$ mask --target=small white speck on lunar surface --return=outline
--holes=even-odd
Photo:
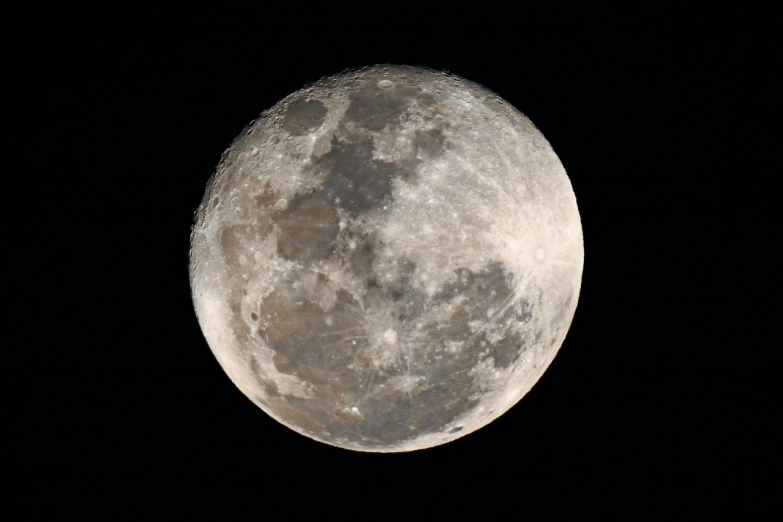
[[[267,414],[294,431],[321,442],[358,451],[402,452],[437,446],[477,430],[512,408],[537,382],[560,349],[574,315],[580,289],[584,254],[580,217],[570,180],[550,144],[523,114],[479,84],[430,69],[387,65],[360,69],[325,78],[281,100],[242,131],[224,155],[208,185],[191,235],[190,280],[196,314],[207,342],[229,379]]]

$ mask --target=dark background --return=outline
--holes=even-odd
[[[229,506],[251,504],[262,519],[271,507],[283,507],[290,518],[352,516],[380,518],[398,508],[413,520],[476,509],[486,518],[536,512],[616,512],[633,519],[651,510],[693,507],[698,512],[757,508],[756,497],[773,485],[769,451],[752,441],[774,422],[772,384],[756,382],[764,391],[749,405],[737,390],[750,372],[727,327],[738,307],[727,295],[726,269],[711,253],[735,249],[743,234],[728,203],[744,199],[742,184],[754,156],[745,144],[771,145],[766,128],[768,83],[774,71],[776,31],[771,10],[572,10],[570,6],[545,15],[518,6],[453,4],[430,10],[419,5],[369,4],[350,9],[292,4],[273,7],[238,7],[193,12],[193,8],[32,10],[7,17],[4,82],[9,87],[4,186],[9,299],[15,299],[7,361],[21,355],[23,362],[9,365],[7,470],[30,517],[41,509],[104,508],[103,516],[129,509],[201,510],[207,498]],[[573,324],[557,358],[533,390],[499,420],[455,442],[424,451],[392,455],[354,453],[312,441],[273,421],[235,388],[210,352],[193,312],[188,281],[189,234],[194,212],[222,152],[251,119],[306,83],[347,68],[377,63],[420,65],[450,71],[487,86],[528,115],[554,147],[571,178],[583,220],[585,251],[583,287]],[[759,410],[770,418],[756,423]]]

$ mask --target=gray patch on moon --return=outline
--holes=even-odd
[[[395,128],[414,104],[430,108],[436,101],[430,96],[412,89],[401,89],[387,92],[369,89],[361,90],[353,96],[344,117],[338,122],[338,127],[345,132],[342,140],[333,134],[328,152],[312,156],[308,169],[327,173],[321,192],[332,205],[345,209],[354,217],[389,202],[392,192],[392,180],[396,177],[408,182],[416,177],[416,168],[423,162],[414,156],[404,161],[389,162],[375,159],[373,155],[375,148],[369,131],[380,131],[390,127]],[[413,141],[416,151],[426,158],[436,157],[444,151],[445,138],[441,123],[430,129],[415,129]]]
[[[388,285],[374,281],[361,303],[341,290],[333,307],[326,311],[310,300],[309,295],[296,290],[296,275],[289,278],[264,299],[257,315],[274,319],[257,331],[273,352],[273,360],[278,371],[293,375],[318,388],[318,395],[308,399],[283,395],[290,407],[310,419],[311,430],[323,437],[339,437],[369,448],[400,444],[423,434],[441,430],[478,404],[479,398],[465,395],[465,391],[481,389],[471,371],[481,361],[491,357],[495,363],[507,367],[523,347],[517,336],[509,336],[483,350],[481,344],[488,345],[483,336],[471,334],[469,325],[476,320],[487,326],[487,311],[500,306],[510,297],[513,286],[510,277],[499,262],[491,262],[483,272],[460,269],[455,280],[430,301],[400,279]],[[447,303],[453,303],[453,313],[443,321],[433,321],[428,318],[426,309]],[[371,317],[374,308],[388,306],[382,332],[378,327],[378,319]],[[449,343],[465,343],[469,345],[447,357]],[[395,386],[394,382],[411,382],[411,389]],[[383,338],[390,329],[395,332],[395,339]]]
[[[328,257],[332,252],[339,229],[339,218],[337,213],[318,193],[312,193],[302,196],[295,197],[285,210],[273,214],[272,221],[281,228],[277,244],[278,253],[284,258],[306,262]]]
[[[443,153],[445,141],[445,137],[441,129],[437,127],[429,130],[425,130],[417,129],[415,132],[414,144],[420,152],[430,158],[435,157]]]
[[[391,90],[379,89],[369,83],[365,88],[361,89],[352,96],[350,105],[345,114],[345,123],[355,123],[371,131],[380,131],[387,127],[396,127],[399,123],[401,117],[413,103],[424,109],[429,109],[436,103],[436,99],[430,94],[417,89],[413,89],[401,85]]]
[[[367,278],[372,276],[374,270],[373,265],[373,261],[377,255],[378,240],[375,234],[371,233],[357,232],[349,230],[345,234],[343,243],[345,246],[342,254],[345,264],[354,275],[358,278]]]
[[[364,137],[354,142],[342,143],[333,137],[330,151],[321,157],[312,159],[316,167],[328,172],[326,179],[321,190],[324,196],[333,206],[343,208],[355,217],[388,201],[391,196],[393,178],[401,174],[399,164],[375,160],[372,156],[373,146],[369,138]]]
[[[291,134],[296,135],[304,135],[318,128],[324,121],[327,111],[323,104],[315,100],[304,100],[300,99],[292,102],[286,111],[283,120],[283,128]]]

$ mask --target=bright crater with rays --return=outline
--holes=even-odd
[[[297,432],[321,442],[359,451],[398,452],[432,447],[459,438],[491,422],[518,402],[541,377],[563,342],[576,309],[583,267],[583,239],[576,199],[566,172],[549,143],[524,115],[484,87],[449,74],[414,67],[376,66],[325,78],[285,98],[252,122],[227,150],[207,188],[191,237],[190,277],[196,313],[209,346],[233,383],[266,413]]]

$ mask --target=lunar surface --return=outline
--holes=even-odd
[[[357,451],[396,452],[416,450],[446,443],[481,428],[507,411],[531,389],[557,354],[575,313],[583,267],[583,237],[575,195],[564,168],[547,140],[522,113],[482,86],[447,73],[412,67],[376,66],[324,78],[283,99],[247,127],[224,154],[198,208],[191,238],[190,278],[195,309],[206,340],[221,366],[239,389],[274,419],[303,435],[328,444]]]

